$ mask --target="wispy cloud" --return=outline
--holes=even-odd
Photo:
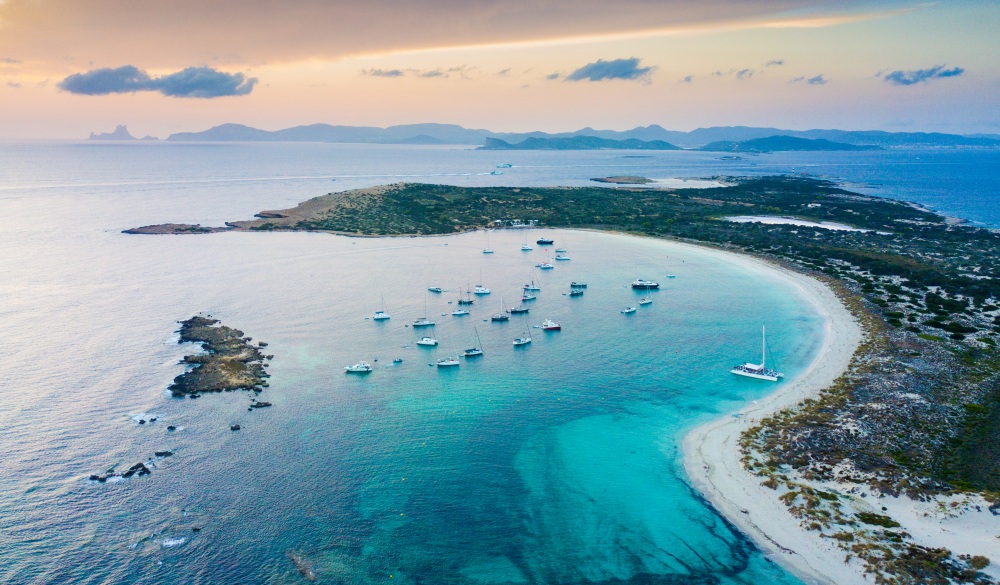
[[[750,69],[746,68],[736,71],[735,74],[736,78],[740,80],[748,79],[752,77],[756,72]]]
[[[21,83],[12,81],[8,81],[6,86],[13,88],[21,88],[23,87]]]
[[[548,80],[556,80],[560,78],[562,74],[558,73],[552,73],[546,76],[547,81]]]
[[[497,73],[498,76],[507,76],[511,73],[511,68],[507,68],[503,69],[498,72]]]
[[[656,69],[654,66],[640,67],[640,58],[634,58],[618,59],[606,61],[602,59],[583,66],[574,71],[565,78],[566,81],[579,81],[628,80],[647,80],[650,73]]]
[[[810,85],[824,85],[830,81],[826,79],[823,74],[819,74],[808,78],[804,76],[795,77],[788,82],[790,83],[806,83]]]
[[[20,64],[21,62],[20,60],[12,58],[7,57],[3,57],[1,58],[0,59],[0,63],[7,64]]]
[[[397,78],[407,76],[429,79],[438,78],[448,78],[454,75],[464,79],[470,79],[469,73],[473,70],[468,65],[455,66],[457,67],[429,69],[415,69],[411,68],[403,70],[399,69],[365,69],[361,70],[361,74],[367,76],[389,78]]]
[[[692,83],[695,76],[691,75],[687,75],[678,81],[680,82],[678,83]]]
[[[777,59],[769,61],[763,65],[765,66],[763,67],[767,68],[779,66],[783,66],[785,63],[784,59]]]
[[[938,65],[927,69],[907,70],[896,70],[883,75],[882,71],[875,76],[882,76],[885,81],[894,85],[907,86],[923,83],[936,79],[955,77],[959,76],[965,73],[965,69],[958,67],[946,68],[946,65]]]
[[[398,69],[366,69],[361,71],[361,74],[376,77],[386,77],[390,78],[395,77],[400,77],[404,75],[404,72]]]
[[[211,98],[249,94],[257,82],[257,78],[248,78],[242,73],[231,74],[207,67],[189,67],[179,72],[156,78],[151,77],[144,71],[134,66],[128,65],[117,68],[103,68],[68,76],[58,84],[59,88],[70,93],[82,95],[102,95],[153,91],[172,97]]]

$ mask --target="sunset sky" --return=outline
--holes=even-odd
[[[309,123],[383,126],[435,121],[498,131],[567,131],[582,128],[623,129],[654,123],[677,131],[719,125],[1000,133],[1000,1],[956,0],[938,2],[833,0],[414,0],[408,1],[222,0],[0,0],[0,139],[79,138],[126,123],[133,134],[160,136],[234,122],[271,130]]]

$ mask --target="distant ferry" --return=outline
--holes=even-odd
[[[655,289],[659,287],[658,282],[641,279],[637,279],[630,284],[633,289]]]

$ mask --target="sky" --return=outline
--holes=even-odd
[[[0,0],[0,139],[76,139],[126,123],[132,134],[161,136],[233,122],[271,130],[312,123],[378,126],[427,122],[450,123],[496,131],[570,131],[585,127],[622,130],[655,123],[672,130],[737,125],[798,129],[825,128],[1000,134],[1000,2],[994,0],[905,1],[823,0],[285,0]]]

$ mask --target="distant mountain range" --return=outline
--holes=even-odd
[[[438,145],[486,145],[489,138],[505,142],[516,147],[528,139],[558,140],[563,139],[591,138],[618,141],[660,142],[683,148],[699,148],[715,142],[743,143],[777,136],[813,140],[822,140],[849,145],[889,148],[908,147],[1000,147],[1000,137],[993,135],[962,136],[953,134],[874,131],[812,130],[801,131],[739,126],[700,128],[689,132],[671,131],[657,125],[638,127],[626,131],[598,130],[589,127],[566,133],[529,132],[525,133],[505,133],[479,129],[468,129],[458,125],[429,123],[380,127],[316,124],[269,131],[238,124],[225,124],[200,132],[177,133],[169,136],[167,141],[268,141]],[[114,133],[90,135],[93,140],[121,139],[128,140],[134,137],[113,138],[120,133],[118,129]],[[570,143],[551,142],[552,148],[564,148],[557,145]]]
[[[530,137],[518,143],[514,144],[498,139],[487,137],[485,144],[479,149],[486,150],[589,150],[608,149],[631,150],[681,150],[676,145],[660,140],[645,141],[633,138],[622,140],[615,140],[590,136],[574,136],[572,137],[544,138]]]

